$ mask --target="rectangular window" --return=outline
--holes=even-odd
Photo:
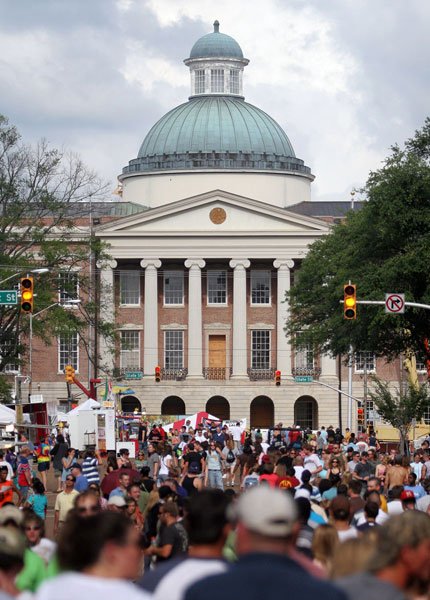
[[[15,373],[19,372],[19,367],[18,363],[12,360],[11,358],[14,354],[14,349],[16,345],[15,340],[5,340],[0,346],[1,361],[6,360],[10,360],[12,361],[3,365],[3,373]]]
[[[68,271],[59,273],[58,279],[59,304],[67,306],[71,301],[75,301],[79,299],[79,283],[78,272]]]
[[[251,270],[251,305],[271,305],[271,271],[261,270]]]
[[[230,93],[235,94],[239,94],[239,71],[237,70],[231,70],[230,73]]]
[[[140,271],[120,271],[120,305],[140,305]]]
[[[376,358],[373,353],[364,351],[356,352],[355,359],[355,372],[363,373],[364,371],[371,372],[375,372],[376,368]]]
[[[127,370],[140,369],[140,338],[139,331],[134,330],[120,331],[120,367]]]
[[[203,94],[205,91],[205,71],[203,70],[196,70],[195,73],[195,94]]]
[[[184,305],[184,275],[183,271],[164,271],[164,305]]]
[[[62,336],[58,337],[59,359],[59,364],[58,366],[59,372],[63,372],[66,365],[71,365],[78,373],[79,359],[79,352],[78,333]]]
[[[259,369],[261,370],[270,368],[270,330],[253,330],[252,333],[251,356],[251,365],[252,369]]]
[[[211,69],[211,93],[224,93],[224,69]]]
[[[227,275],[226,271],[222,271],[209,270],[207,273],[207,301],[208,305],[227,305]]]
[[[425,356],[421,355],[417,355],[416,358],[416,368],[418,372],[427,372]]]
[[[183,368],[184,362],[184,336],[183,331],[172,330],[170,331],[165,331],[165,349],[164,364],[166,369],[179,369]]]
[[[315,365],[315,358],[313,349],[307,344],[305,345],[297,345],[295,352],[295,368],[298,369],[309,370],[313,370]]]

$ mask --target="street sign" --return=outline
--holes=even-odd
[[[403,314],[405,310],[405,294],[392,293],[390,294],[385,294],[385,312],[392,314]]]
[[[143,375],[141,371],[126,371],[124,374],[124,378],[127,380],[137,380],[142,379],[142,375]]]
[[[17,295],[17,291],[15,290],[1,290],[0,293],[0,305],[16,305],[18,302]]]
[[[300,383],[311,383],[313,380],[313,376],[295,376],[294,379],[295,382]]]

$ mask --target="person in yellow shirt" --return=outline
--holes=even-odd
[[[56,537],[66,518],[68,513],[74,506],[74,500],[80,493],[73,488],[76,480],[73,475],[69,474],[66,478],[64,491],[59,493],[57,496],[55,504],[54,523],[54,534]]]
[[[370,477],[367,483],[367,491],[369,492],[374,491],[378,493],[380,498],[380,508],[386,513],[388,513],[387,501],[385,497],[381,492],[381,481],[378,477],[372,476],[374,477]]]

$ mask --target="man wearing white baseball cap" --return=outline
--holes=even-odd
[[[288,597],[304,600],[345,600],[344,593],[329,583],[316,579],[310,575],[297,563],[286,555],[295,544],[295,538],[300,527],[297,521],[297,510],[293,498],[286,492],[266,486],[259,486],[250,489],[241,496],[237,503],[230,507],[230,519],[236,523],[236,549],[240,559],[227,572],[201,580],[187,590],[184,600],[219,600],[221,591],[223,600],[237,600],[238,596],[250,600],[277,597],[284,592]]]

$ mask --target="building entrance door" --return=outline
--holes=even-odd
[[[208,379],[226,379],[226,335],[209,335],[209,360]]]

